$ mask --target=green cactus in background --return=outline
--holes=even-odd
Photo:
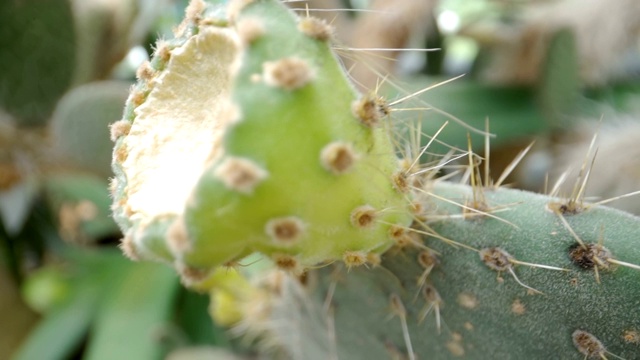
[[[124,82],[114,81],[105,81],[101,82],[94,82],[80,86],[68,92],[59,102],[53,114],[50,125],[51,134],[54,141],[54,151],[63,159],[83,169],[89,170],[106,178],[111,174],[110,168],[111,152],[112,144],[109,140],[108,133],[97,131],[99,127],[103,129],[121,115],[122,109],[122,103],[126,100],[129,84]]]
[[[138,70],[139,81],[128,98],[123,119],[112,125],[114,179],[112,183],[114,217],[124,232],[123,249],[130,258],[158,260],[174,265],[187,286],[212,292],[214,318],[262,340],[274,357],[303,359],[360,358],[427,358],[595,358],[638,356],[640,339],[640,271],[640,250],[635,247],[640,221],[626,214],[585,204],[579,190],[568,201],[529,194],[479,182],[475,155],[468,154],[470,187],[433,179],[441,164],[430,167],[416,163],[422,154],[414,140],[407,147],[396,135],[389,118],[397,101],[388,103],[376,94],[357,95],[332,51],[330,26],[320,20],[295,16],[276,0],[235,1],[211,4],[193,0],[173,40],[158,42],[154,58]],[[257,251],[280,270],[270,269],[266,261],[235,271],[241,260]]]
[[[0,37],[3,41],[0,62],[3,70],[0,74],[0,108],[14,116],[15,123],[24,126],[38,126],[46,123],[60,98],[74,86],[109,77],[115,65],[119,63],[132,45],[139,43],[146,34],[166,2],[142,0],[132,1],[125,0],[106,3],[99,1],[50,0],[45,4],[39,1],[6,1],[0,4]]]
[[[0,6],[0,37],[2,41],[0,84],[0,221],[7,234],[8,242],[15,241],[28,220],[37,198],[48,185],[49,180],[63,173],[82,181],[96,175],[106,180],[111,175],[110,162],[112,145],[104,128],[120,116],[130,82],[121,80],[96,82],[110,76],[132,46],[141,41],[163,8],[164,2],[143,0],[135,1],[126,0],[107,3],[99,1],[52,0],[45,3],[27,0],[3,2]],[[70,187],[58,195],[59,186],[49,186],[47,195],[63,198],[73,192]],[[127,77],[126,62],[119,67],[118,75]],[[105,192],[105,186],[98,186],[97,195]],[[107,215],[98,220],[113,223]],[[129,73],[133,77],[134,68]],[[17,260],[22,256],[15,254]]]
[[[48,1],[46,7],[24,2],[4,2],[0,6],[0,21],[4,24],[0,30],[0,36],[3,40],[3,50],[0,55],[0,60],[3,70],[0,76],[0,107],[20,118],[20,122],[29,125],[41,124],[43,120],[52,110],[57,100],[72,83],[75,60],[75,47],[74,26],[71,5],[67,0]]]

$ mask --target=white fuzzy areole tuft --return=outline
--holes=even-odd
[[[246,194],[252,194],[254,190],[262,181],[268,177],[268,172],[258,166],[250,160],[245,158],[228,157],[216,167],[213,173],[215,177],[219,179],[230,189]]]
[[[290,57],[271,62],[265,62],[263,65],[263,77],[266,84],[287,90],[295,90],[303,87],[313,80],[315,76],[314,70],[310,66],[308,61],[295,57]]]
[[[114,142],[119,138],[122,136],[126,136],[131,128],[131,122],[130,122],[126,120],[118,120],[110,125],[109,127],[110,131],[110,137],[113,142]]]
[[[184,219],[182,217],[174,220],[167,230],[166,236],[166,240],[169,248],[174,254],[179,255],[191,250],[191,244],[186,226]]]
[[[264,22],[260,18],[256,17],[246,17],[237,22],[236,29],[240,38],[244,44],[249,44],[255,41],[259,38],[265,34],[265,29]]]
[[[325,20],[313,17],[307,17],[301,19],[298,24],[298,29],[305,34],[310,37],[322,41],[328,41],[332,38],[334,30]]]
[[[368,257],[366,253],[361,251],[346,251],[343,255],[343,260],[347,268],[355,267],[363,265],[367,263]]]
[[[136,217],[156,217],[163,214],[182,214],[188,197],[208,164],[222,156],[221,139],[229,123],[238,120],[230,117],[230,90],[232,79],[239,66],[240,41],[231,29],[207,28],[190,39],[181,47],[173,50],[167,67],[159,78],[157,85],[143,104],[136,109],[136,117],[125,140],[129,152],[122,166],[128,180],[127,191],[128,204]]]

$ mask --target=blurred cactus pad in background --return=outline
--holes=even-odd
[[[271,0],[113,1],[10,1],[0,5],[0,65],[0,186],[2,318],[7,322],[0,341],[0,357],[16,359],[542,359],[640,359],[640,217],[640,172],[638,91],[640,8],[633,0],[604,6],[600,1],[563,0],[552,3],[461,2],[456,0],[290,1]]]

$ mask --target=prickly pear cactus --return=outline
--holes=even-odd
[[[495,217],[470,217],[452,200],[463,205],[472,195],[467,186],[441,183],[432,189],[433,197],[426,203],[433,209],[430,227],[439,237],[426,237],[423,248],[392,249],[383,255],[381,265],[373,269],[360,268],[349,271],[337,266],[310,273],[304,283],[282,274],[276,283],[263,280],[260,288],[268,305],[260,311],[255,300],[242,302],[245,314],[238,328],[259,329],[268,344],[277,343],[289,357],[300,359],[408,358],[423,359],[636,359],[640,358],[640,272],[636,264],[640,263],[638,240],[640,233],[639,218],[613,209],[593,208],[562,216],[552,210],[558,202],[552,198],[506,189],[486,191],[486,204],[491,208],[509,210],[494,213]],[[317,350],[309,356],[308,349]]]
[[[490,359],[556,358],[569,359],[624,357],[630,360],[640,352],[640,281],[639,220],[624,213],[583,204],[580,195],[568,201],[485,186],[476,181],[474,165],[470,165],[472,187],[420,178],[426,171],[410,159],[399,161],[388,118],[391,108],[375,94],[357,95],[330,48],[331,29],[324,23],[307,17],[297,18],[276,0],[234,1],[220,5],[193,0],[174,40],[158,42],[154,58],[138,70],[139,81],[130,94],[123,119],[113,124],[114,215],[125,234],[122,246],[128,257],[172,262],[188,286],[212,292],[212,316],[265,346],[258,348],[276,359],[447,358]],[[245,257],[260,252],[265,259],[245,268],[252,260]],[[419,159],[420,151],[409,150],[408,158]]]
[[[116,175],[113,184],[115,218],[126,233],[122,248],[132,257],[164,260],[174,263],[187,283],[197,283],[218,265],[231,264],[256,250],[267,255],[281,268],[297,271],[323,262],[344,261],[349,267],[375,261],[397,240],[407,236],[402,229],[411,224],[412,212],[406,169],[395,155],[384,102],[375,95],[360,95],[351,87],[330,46],[331,29],[326,23],[310,18],[296,18],[276,0],[234,1],[225,7],[194,1],[187,10],[187,15],[174,40],[159,42],[153,60],[139,69],[139,81],[128,99],[124,119],[111,126],[115,147],[112,166]]]

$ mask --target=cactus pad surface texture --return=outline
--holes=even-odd
[[[605,249],[607,261],[596,260],[598,251],[586,251],[577,257],[575,249],[582,249],[558,216],[547,208],[550,202],[549,197],[513,190],[500,189],[486,193],[486,203],[494,207],[510,203],[510,210],[498,214],[507,223],[493,218],[464,218],[459,206],[434,198],[429,202],[435,209],[433,215],[445,215],[450,219],[431,222],[431,228],[443,238],[425,237],[425,248],[392,249],[383,255],[381,265],[373,269],[359,268],[348,270],[336,265],[311,274],[304,285],[292,280],[280,279],[278,287],[264,280],[260,289],[280,289],[272,292],[267,333],[296,358],[333,358],[346,359],[369,358],[408,358],[408,337],[416,359],[618,359],[640,359],[639,327],[640,323],[640,272],[632,267],[617,265],[613,261],[639,262],[640,254],[637,245],[640,229],[637,218],[613,209],[593,208],[576,215],[566,216],[566,220],[588,249]],[[471,195],[468,187],[454,184],[441,183],[433,187],[434,195],[460,202]],[[312,357],[302,356],[308,348],[325,349]],[[250,311],[246,310],[245,325],[254,328]],[[441,238],[453,240],[459,244],[448,243]]]
[[[330,25],[307,16],[296,16],[277,0],[193,1],[172,40],[158,41],[152,61],[142,64],[126,105],[123,119],[111,125],[114,178],[111,185],[114,217],[125,234],[121,248],[132,259],[164,261],[175,267],[186,286],[212,293],[212,316],[221,324],[232,325],[259,342],[258,349],[274,358],[314,359],[409,358],[525,359],[640,358],[640,279],[639,220],[625,213],[585,204],[579,196],[565,200],[483,185],[474,180],[472,187],[436,180],[412,159],[420,158],[419,150],[399,157],[405,150],[391,124],[389,104],[375,93],[359,94],[351,84],[333,49]],[[241,260],[255,253],[264,258],[257,267],[237,267]]]

